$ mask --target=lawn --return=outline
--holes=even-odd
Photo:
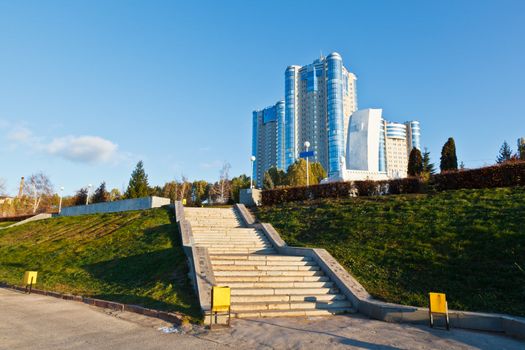
[[[0,231],[0,281],[19,285],[25,270],[39,270],[37,287],[49,290],[87,296],[159,309],[184,313],[194,320],[200,318],[198,303],[187,277],[187,265],[180,241],[172,210],[161,208],[152,210],[58,218],[29,223]]]
[[[496,312],[525,316],[525,188],[511,188],[449,191],[430,195],[405,195],[353,198],[341,200],[323,200],[308,202],[299,202],[259,208],[257,214],[260,221],[272,223],[289,245],[325,248],[376,298],[390,302],[412,305],[427,306],[427,293],[431,291],[447,293],[450,308],[462,310]]]
[[[0,222],[0,228],[9,226],[17,222],[13,221],[2,221],[4,222]]]

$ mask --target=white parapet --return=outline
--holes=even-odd
[[[156,208],[170,204],[170,199],[168,198],[150,196],[152,197],[146,197],[133,199],[129,199],[111,202],[98,203],[86,205],[67,207],[62,208],[60,216],[74,216],[101,213],[121,212],[125,211],[142,210]]]

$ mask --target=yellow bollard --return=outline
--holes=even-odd
[[[33,283],[34,284],[36,284],[38,272],[36,271],[26,271],[24,274],[23,281],[23,285],[25,285],[26,291],[27,292],[31,293]],[[29,287],[29,291],[28,289]]]

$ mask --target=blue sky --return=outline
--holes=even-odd
[[[525,91],[525,1],[316,1],[199,1],[0,1],[0,178],[6,179],[9,193],[15,193],[19,177],[40,171],[47,173],[56,187],[63,186],[68,194],[89,183],[97,185],[104,180],[111,187],[121,188],[126,185],[135,163],[142,158],[152,184],[161,184],[184,175],[191,179],[215,180],[224,161],[230,162],[232,175],[249,172],[251,150],[251,112],[274,103],[283,97],[285,68],[290,64],[309,64],[322,53],[337,51],[342,55],[346,66],[358,76],[358,99],[360,108],[383,108],[385,117],[392,121],[421,120],[422,144],[429,148],[433,161],[438,163],[440,148],[450,135],[456,139],[459,160],[472,167],[493,163],[502,142],[507,139],[514,150],[517,137],[525,136],[525,114],[523,110]]]

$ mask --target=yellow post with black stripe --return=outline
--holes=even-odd
[[[217,323],[217,317],[219,313],[228,314],[228,320],[227,325],[230,326],[231,318],[231,291],[229,287],[221,286],[213,286],[212,289],[211,307],[210,324],[210,330],[213,326],[213,318],[216,317],[216,325]]]
[[[434,314],[445,316],[446,324],[446,329],[449,330],[450,328],[449,322],[448,305],[445,293],[435,293],[431,292],[429,295],[429,311],[430,325],[433,329],[434,325],[434,320],[433,318]]]
[[[30,294],[32,290],[32,285],[35,284],[36,284],[38,272],[36,271],[26,271],[24,274],[23,280],[23,284],[25,287],[27,292]]]

